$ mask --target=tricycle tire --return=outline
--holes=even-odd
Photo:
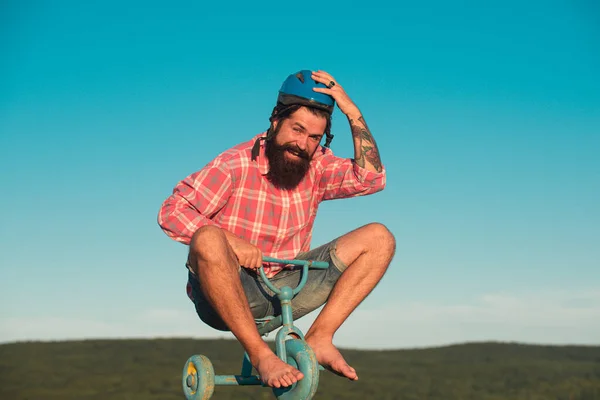
[[[297,339],[290,339],[285,342],[285,346],[287,363],[298,369],[304,376],[301,380],[291,386],[283,388],[273,388],[273,392],[276,398],[280,400],[308,400],[313,398],[317,390],[319,381],[319,365],[312,349],[307,345],[305,341]]]
[[[215,385],[215,377],[213,365],[209,359],[203,355],[194,355],[189,358],[184,367],[182,380],[183,390],[187,400],[207,400],[211,398],[213,394]]]

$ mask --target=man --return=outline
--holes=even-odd
[[[330,262],[327,270],[310,270],[306,286],[292,301],[293,317],[297,319],[326,304],[304,337],[313,350],[320,364],[331,371],[352,380],[359,379],[356,373],[333,344],[334,334],[351,313],[366,297],[382,278],[395,253],[395,239],[386,227],[378,223],[368,224],[310,251],[313,224],[320,201],[377,193],[385,188],[386,176],[375,141],[361,113],[338,82],[328,72],[304,70],[289,76],[283,83],[266,134],[261,134],[222,153],[204,167],[178,183],[160,209],[158,223],[168,236],[189,246],[188,267],[188,293],[200,318],[215,329],[232,332],[244,347],[263,382],[272,387],[288,387],[303,377],[301,372],[280,360],[269,348],[257,331],[255,319],[278,314],[280,305],[255,271],[261,267],[276,286],[297,286],[301,271],[263,262],[263,255],[284,259],[310,259]],[[333,137],[330,132],[332,114],[335,102],[348,119],[354,143],[354,159],[336,157],[328,147]],[[323,136],[327,136],[325,146],[320,146]]]

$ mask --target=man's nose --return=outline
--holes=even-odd
[[[305,135],[302,136],[297,138],[296,143],[298,147],[302,150],[306,150],[307,146],[307,136],[303,136]]]

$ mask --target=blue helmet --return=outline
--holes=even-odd
[[[312,72],[309,70],[302,70],[294,74],[288,76],[280,88],[276,106],[270,118],[271,123],[277,118],[278,110],[278,106],[282,105],[286,108],[285,106],[300,105],[317,108],[323,110],[329,114],[325,130],[326,140],[324,147],[329,147],[334,135],[330,133],[331,123],[331,115],[333,112],[335,103],[334,98],[326,94],[313,91],[312,89],[318,87],[323,88],[327,88],[327,86],[312,79]],[[273,123],[267,132],[266,136],[257,138],[251,152],[251,159],[254,160],[258,157],[261,140],[269,141],[273,139],[275,133],[273,127]]]
[[[285,105],[298,104],[306,105],[324,110],[331,114],[333,112],[335,101],[330,95],[313,91],[313,88],[327,88],[327,86],[312,79],[310,70],[302,70],[294,74],[289,75],[283,83],[279,91],[278,102]]]

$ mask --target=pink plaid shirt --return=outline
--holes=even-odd
[[[188,245],[195,230],[206,225],[214,225],[227,230],[258,247],[264,255],[282,259],[292,259],[300,252],[310,250],[313,226],[319,204],[323,201],[372,194],[384,189],[386,182],[385,168],[381,173],[372,172],[358,166],[352,159],[335,157],[330,149],[320,146],[315,153],[308,173],[299,186],[290,191],[278,190],[265,177],[270,166],[264,152],[264,140],[261,144],[259,156],[255,161],[251,161],[251,149],[257,138],[266,134],[261,134],[222,153],[200,170],[190,175],[176,185],[172,193],[161,206],[158,217],[158,223],[165,233],[174,240]],[[279,265],[264,264],[266,276],[273,277],[283,268]]]

